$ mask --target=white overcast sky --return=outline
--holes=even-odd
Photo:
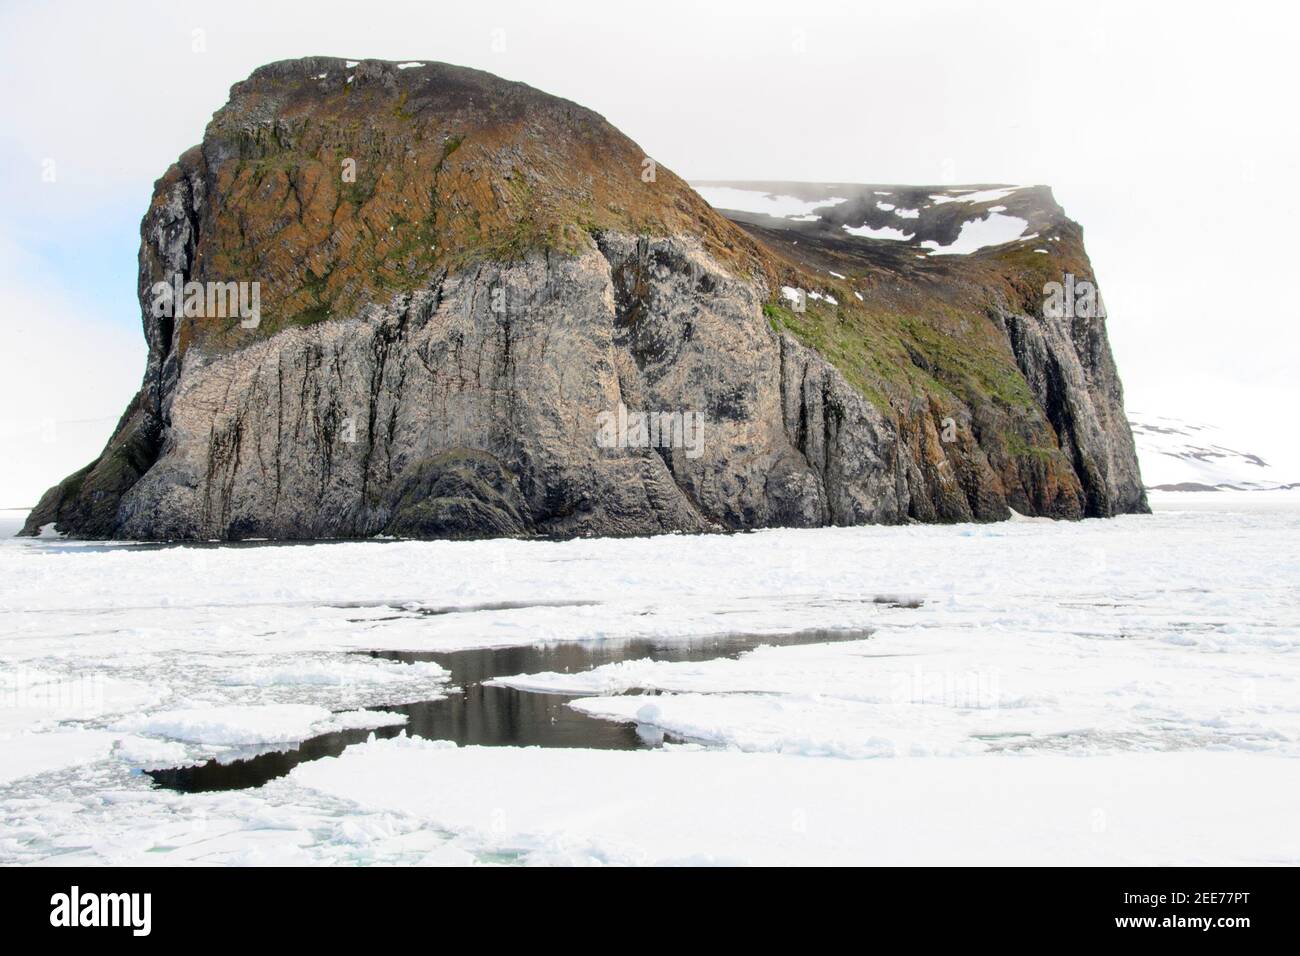
[[[1296,127],[1296,15],[1281,3],[841,2],[648,3],[356,2],[0,2],[0,507],[32,504],[41,490],[94,456],[138,382],[145,356],[134,295],[138,225],[154,181],[201,133],[232,84],[266,61],[308,55],[440,60],[481,68],[577,101],[602,113],[661,162],[687,178],[932,183],[952,169],[957,182],[1047,183],[1084,232],[1107,301],[1111,337],[1131,410],[1223,425],[1249,450],[1299,464],[1295,226],[1300,222],[1300,179]],[[55,183],[41,181],[45,161],[54,160]]]

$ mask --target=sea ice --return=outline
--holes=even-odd
[[[224,549],[24,539],[0,543],[0,862],[227,864],[545,862],[1300,863],[1300,828],[1293,811],[1300,770],[1300,491],[1152,495],[1155,514],[1106,520],[760,531],[752,534],[560,541],[360,542]],[[444,668],[356,652],[437,651],[642,638],[663,642],[729,633],[777,635],[805,629],[858,629],[854,640],[756,649],[737,658],[698,662],[630,661],[586,671],[511,674],[500,683],[571,696],[574,709],[668,738],[662,751],[473,748],[410,737],[361,743],[251,791],[184,794],[158,789],[139,771],[297,743],[316,733],[401,724],[400,704],[456,693]]]

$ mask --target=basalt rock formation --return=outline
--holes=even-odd
[[[1074,519],[1146,510],[1141,482],[1103,319],[1044,317],[1043,285],[1066,274],[1092,279],[1080,232],[1041,187],[1012,193],[1001,205],[1031,220],[1035,235],[961,255],[944,255],[970,216],[992,218],[990,203],[905,197],[920,208],[908,243],[868,235],[890,217],[870,197],[903,187],[862,187],[797,222],[718,211],[591,110],[487,74],[437,63],[403,64],[318,57],[270,64],[235,86],[203,136],[158,182],[140,231],[139,294],[149,352],[143,384],[99,458],[46,493],[26,524],[90,538],[195,539],[631,534],[881,522],[999,520],[1017,512]],[[158,285],[258,283],[257,315],[160,302]],[[633,428],[602,441],[602,421],[663,413],[664,431],[651,440]],[[681,441],[681,414],[698,417],[697,444]]]

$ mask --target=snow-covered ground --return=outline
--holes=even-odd
[[[172,548],[8,539],[0,541],[0,862],[87,863],[611,862],[892,863],[1300,863],[1300,492],[1154,493],[1155,515],[1073,523],[1024,519],[996,525],[885,527],[562,542],[391,542]],[[359,743],[255,789],[193,794],[157,789],[141,771],[284,749],[320,733],[400,723],[390,706],[457,693],[441,666],[351,654],[358,649],[439,650],[739,633],[779,634],[812,629],[871,629],[870,636],[829,643],[760,648],[736,659],[671,662],[633,659],[584,671],[506,675],[498,684],[575,695],[574,708],[683,742],[630,751],[462,746],[407,736]],[[0,533],[11,534],[20,515],[0,515]]]
[[[813,200],[805,200],[790,196],[756,190],[722,186],[701,186],[694,187],[706,201],[715,208],[757,213],[782,218],[800,219],[809,218],[815,219],[814,210],[836,205],[848,200],[844,197],[831,197]]]
[[[774,192],[753,183],[748,186],[698,182],[691,185],[703,199],[719,211],[758,214],[796,222],[815,222],[822,218],[826,210],[850,200],[844,196],[804,199],[787,193],[813,194],[834,191],[838,187],[808,183],[787,183],[787,192]],[[1038,234],[1024,235],[1029,221],[1019,217],[1005,214],[1007,207],[999,205],[975,211],[972,218],[962,223],[957,238],[945,245],[933,240],[920,241],[916,247],[927,250],[927,255],[965,255],[989,247],[1036,238]],[[959,188],[932,194],[920,208],[901,208],[890,202],[876,200],[876,207],[906,220],[919,219],[923,209],[950,203],[963,203],[983,206],[1008,197],[1022,188],[1013,186],[986,190]],[[909,243],[916,239],[916,225],[904,222],[898,226],[843,223],[840,227],[846,234],[861,238]],[[872,190],[877,195],[892,196],[890,191]],[[845,192],[857,192],[864,187],[851,187]]]
[[[1167,417],[1133,413],[1130,422],[1140,460],[1143,479],[1148,487],[1172,490],[1268,490],[1300,484],[1300,469],[1292,471],[1289,463],[1278,464],[1271,451],[1265,455],[1241,450],[1242,442],[1225,430],[1211,425]]]

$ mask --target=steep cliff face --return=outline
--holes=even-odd
[[[1069,270],[1091,277],[1078,230],[1047,197],[1011,199],[1035,204],[1043,227],[1061,233],[1048,256],[1015,241],[963,256],[934,255],[851,230],[878,217],[874,204],[837,202],[799,222],[715,212],[696,192],[590,111],[523,86],[454,66],[313,58],[269,65],[234,87],[203,139],[160,179],[142,226],[139,289],[149,353],[143,385],[100,458],[47,493],[29,519],[27,532],[51,523],[77,536],[168,539],[621,534],[906,521],[998,520],[1016,511],[1064,517],[1103,516],[1146,508],[1103,320],[1043,317],[1042,283]],[[255,316],[211,307],[160,309],[158,285],[258,283]],[[963,226],[948,210],[925,214],[915,242],[953,243]]]

